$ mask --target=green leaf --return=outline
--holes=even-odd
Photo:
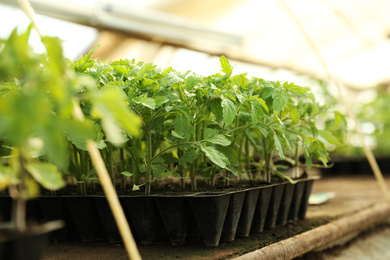
[[[272,95],[273,99],[273,105],[274,111],[280,111],[287,105],[289,96],[288,97],[288,93],[282,89],[276,89]]]
[[[145,96],[140,96],[133,99],[134,102],[140,104],[153,110],[156,108],[156,103],[154,99],[153,98],[149,98]]]
[[[236,167],[240,164],[239,163],[236,152],[235,151],[232,147],[220,147],[221,152],[226,156],[231,165]]]
[[[166,169],[164,165],[160,164],[152,164],[152,173],[155,178],[161,178],[163,173]]]
[[[53,117],[53,123],[46,125],[42,130],[41,135],[45,145],[45,149],[47,150],[48,161],[54,164],[61,169],[64,169],[67,163],[66,158],[66,148],[67,150],[65,139],[63,135],[63,132],[59,129],[57,124],[59,124],[58,120],[54,120]]]
[[[68,139],[71,142],[78,148],[84,150],[86,150],[86,146],[85,144],[86,140],[95,140],[97,137],[97,133],[95,128],[92,122],[87,120],[82,121],[66,120],[61,124],[63,129],[64,129]]]
[[[297,123],[298,122],[300,117],[299,114],[298,110],[294,108],[292,110],[291,108],[290,115],[293,123]]]
[[[305,96],[306,91],[305,90],[303,87],[296,85],[293,83],[288,83],[286,82],[282,85],[285,87],[290,91],[298,95],[299,96]]]
[[[133,175],[133,174],[127,171],[122,171],[120,174],[127,177],[132,177]]]
[[[269,112],[268,107],[263,99],[256,97],[252,97],[251,102],[251,112],[252,122],[255,126],[259,121],[259,118],[264,115],[263,109],[268,112]]]
[[[130,146],[129,148],[128,146],[128,149],[131,154],[134,158],[143,159],[147,156],[146,155],[145,151],[143,151],[134,146]]]
[[[176,84],[183,81],[183,79],[178,76],[175,72],[171,71],[170,70],[167,74],[166,72],[165,79],[165,84],[169,86]]]
[[[149,71],[155,69],[156,66],[151,63],[146,63],[146,65],[145,63],[139,71],[138,76],[139,77],[141,77],[142,78],[146,76],[145,74]]]
[[[227,146],[230,145],[231,142],[225,135],[219,134],[219,131],[208,128],[205,131],[204,140],[202,141],[206,141],[211,143],[216,144],[223,146]]]
[[[239,173],[237,168],[235,167],[231,164],[227,165],[226,169],[230,171],[234,176],[238,176]]]
[[[211,146],[203,146],[201,145],[200,147],[201,149],[204,153],[213,163],[222,168],[226,168],[227,164],[226,163],[228,160],[226,156],[220,151],[219,151],[215,148]]]
[[[277,134],[274,131],[274,141],[275,147],[279,155],[282,159],[285,157],[284,150],[284,145],[283,147],[282,142]]]
[[[153,159],[153,164],[160,164],[165,162],[164,158],[160,157],[156,157],[158,158]]]
[[[42,39],[42,43],[43,43],[47,51],[47,53],[49,57],[50,66],[47,66],[53,74],[61,78],[65,71],[66,67],[66,63],[63,55],[63,51],[61,43],[61,41],[58,37],[54,37],[44,36]]]
[[[125,96],[122,90],[111,88],[97,94],[94,99],[94,102],[91,113],[91,116],[102,120],[102,126],[105,132],[109,139],[119,143],[125,141],[122,130],[131,135],[137,136],[139,132],[141,124],[141,119],[133,112],[128,108],[125,102]]]
[[[176,131],[172,130],[171,132],[173,137],[175,137],[181,139],[185,139],[184,134],[182,133],[177,133]]]
[[[230,78],[230,77],[232,73],[232,68],[229,62],[225,56],[222,56],[220,57],[221,69],[222,67],[221,71],[225,73],[228,78]]]
[[[266,87],[264,88],[263,89],[262,94],[262,98],[266,99],[272,96],[275,90],[274,88],[270,87]]]
[[[221,104],[221,100],[219,99],[214,99],[209,102],[211,112],[215,115],[216,121],[219,122],[223,119],[223,112]]]
[[[142,164],[144,165],[139,166],[139,172],[141,173],[145,173],[146,171],[146,165]]]
[[[237,112],[234,103],[230,100],[226,98],[222,98],[221,107],[222,105],[223,114],[223,118],[226,125],[227,126],[231,125],[233,122],[237,114]]]
[[[245,89],[248,83],[248,78],[247,80],[246,75],[249,73],[241,73],[243,74],[233,76],[232,78],[231,76],[231,81],[233,85],[236,85],[242,88],[243,89]]]
[[[157,108],[166,103],[170,101],[169,100],[167,97],[163,96],[157,96],[155,99],[155,108]]]
[[[187,139],[188,139],[193,135],[194,131],[194,126],[192,125],[191,124],[189,120],[185,115],[181,114],[177,114],[175,119],[174,122],[175,127],[174,131],[180,136],[181,134]]]
[[[340,144],[339,140],[329,131],[325,130],[318,130],[318,139],[323,142],[330,144],[332,144],[336,145]]]
[[[56,190],[61,188],[65,186],[65,183],[63,179],[63,175],[58,171],[57,167],[51,164],[47,163],[39,163],[31,162],[26,165],[26,167],[27,171],[31,174],[36,181],[41,184],[44,188],[52,190]]]
[[[133,184],[132,191],[136,191],[140,190],[140,186],[135,184]]]
[[[185,150],[183,154],[179,159],[179,163],[180,165],[184,165],[186,163],[191,163],[198,158],[199,154],[197,151],[198,150]]]

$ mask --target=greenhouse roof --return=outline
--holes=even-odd
[[[213,69],[218,61],[214,56],[225,55],[238,63],[246,64],[245,70],[251,66],[253,70],[278,70],[282,69],[327,80],[329,72],[334,79],[347,86],[357,88],[375,87],[379,84],[390,82],[390,1],[382,0],[346,0],[342,1],[320,0],[261,1],[257,0],[173,0],[81,1],[67,0],[62,1],[32,0],[31,2],[36,12],[87,26],[82,28],[90,33],[84,34],[75,42],[88,37],[82,50],[92,47],[91,41],[102,45],[97,53],[108,59],[131,58],[154,62],[162,66],[178,65],[190,68],[198,67],[201,73],[212,63]],[[0,3],[11,4],[17,1],[0,0]],[[100,31],[98,39],[96,28]]]

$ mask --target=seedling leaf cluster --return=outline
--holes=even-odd
[[[233,182],[251,181],[257,183],[270,183],[276,176],[293,182],[299,175],[299,168],[304,167],[310,168],[318,161],[327,166],[329,159],[327,144],[337,145],[342,142],[345,129],[345,117],[327,106],[319,105],[309,88],[287,82],[269,81],[244,74],[234,75],[234,68],[224,56],[220,57],[221,71],[208,76],[198,75],[190,71],[181,72],[172,68],[162,69],[152,64],[127,59],[108,62],[92,59],[93,50],[73,63],[64,59],[59,39],[46,37],[44,41],[48,54],[35,54],[28,45],[29,30],[19,36],[15,31],[8,40],[0,42],[0,135],[2,162],[0,170],[0,188],[21,186],[20,172],[28,175],[28,191],[36,196],[39,183],[47,189],[54,190],[65,186],[64,178],[60,172],[77,180],[78,192],[85,194],[88,187],[96,187],[97,179],[85,146],[85,140],[93,139],[100,150],[113,183],[128,194],[132,190],[144,189],[145,194],[150,194],[154,184],[169,180],[177,180],[179,187],[190,185],[193,191],[198,190],[198,182],[205,183],[212,188],[218,185],[228,186]],[[84,121],[73,120],[72,113],[75,103],[80,106],[85,117]],[[291,169],[293,173],[286,173],[285,168]]]

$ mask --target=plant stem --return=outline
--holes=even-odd
[[[15,186],[16,196],[16,200],[14,197],[13,206],[12,219],[16,229],[20,232],[22,232],[26,230],[26,190],[25,178],[27,177],[26,169],[25,171],[24,161],[20,154],[18,162],[19,164],[20,183],[19,183],[17,189]]]
[[[152,162],[154,158],[152,158],[152,146],[151,129],[152,119],[149,125],[149,129],[147,133],[147,147],[146,166],[146,178],[145,191],[145,195],[150,195],[151,191],[151,187],[150,186],[151,182],[152,168]]]
[[[216,167],[215,165],[212,171],[211,177],[210,184],[212,187],[215,187],[215,179],[216,171]]]
[[[191,190],[193,191],[197,191],[197,185],[195,171],[195,162],[191,163],[190,173],[191,185]]]
[[[299,142],[298,140],[297,145],[295,151],[295,164],[293,170],[293,178],[298,178],[299,176]]]
[[[109,143],[107,143],[106,159],[107,161],[107,169],[109,173],[111,180],[114,186],[114,188],[116,187],[115,178],[113,169],[112,156],[113,148],[112,150],[112,145]]]
[[[120,153],[120,157],[121,167],[120,172],[124,171],[126,167],[125,166],[125,161],[124,148],[122,147],[119,149]],[[124,190],[126,189],[126,180],[127,180],[126,176],[122,175],[121,176],[121,189]]]
[[[247,137],[245,140],[245,146],[246,162],[246,168],[247,174],[249,178],[253,178],[250,166],[249,148],[249,140]]]

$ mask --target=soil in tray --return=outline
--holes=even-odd
[[[155,244],[150,246],[139,246],[139,250],[143,259],[154,260],[182,259],[193,260],[228,259],[247,253],[271,244],[296,235],[329,222],[334,219],[327,217],[322,217],[320,218],[312,218],[304,220],[294,221],[289,221],[286,226],[273,228],[275,229],[266,230],[259,234],[254,234],[247,238],[239,238],[230,243],[220,243],[219,248],[206,248],[202,242],[187,244],[180,247],[173,247],[168,243]],[[66,259],[77,259],[81,254],[85,260],[100,258],[108,260],[114,259],[117,260],[127,259],[125,250],[123,245],[116,245],[105,243],[87,243],[65,242],[64,243],[52,244],[44,254],[43,260]]]

